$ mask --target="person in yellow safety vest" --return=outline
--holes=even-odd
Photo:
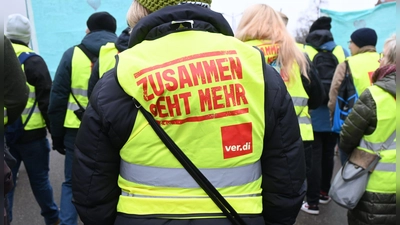
[[[48,113],[50,119],[53,150],[57,151],[61,154],[65,155],[64,171],[65,177],[61,190],[60,213],[61,224],[77,225],[78,221],[78,216],[76,210],[71,201],[72,199],[71,183],[72,165],[74,150],[74,142],[81,122],[79,118],[87,106],[88,102],[87,92],[88,82],[93,64],[99,53],[100,47],[108,43],[114,43],[117,37],[115,33],[116,29],[116,21],[114,17],[107,12],[96,12],[89,17],[86,23],[87,27],[85,36],[79,45],[73,46],[64,52],[54,78],[53,85],[51,91]]]
[[[85,113],[76,139],[75,158],[73,166],[73,200],[81,220],[86,224],[175,224],[230,224],[229,220],[162,142],[137,107],[137,102],[157,120],[161,126],[230,204],[247,224],[293,224],[299,212],[306,189],[304,152],[297,118],[293,103],[282,79],[274,69],[265,63],[265,58],[261,52],[233,37],[233,31],[223,15],[210,9],[211,0],[194,1],[134,0],[126,17],[132,30],[128,49],[118,54],[116,68],[107,73],[98,81],[90,99],[90,103]]]
[[[130,27],[126,27],[118,37],[115,43],[108,43],[100,48],[99,57],[93,66],[91,74],[89,79],[88,90],[88,98],[90,98],[92,92],[94,87],[98,81],[104,74],[106,72],[111,69],[115,67],[115,56],[126,49],[127,49],[130,35]]]
[[[296,43],[282,22],[282,15],[277,12],[271,7],[265,4],[256,4],[245,10],[237,28],[235,36],[240,40],[250,45],[258,48],[264,53],[267,63],[273,65],[280,73],[292,98],[297,116],[305,151],[306,165],[308,174],[312,167],[312,144],[314,139],[313,134],[313,130],[309,113],[309,109],[315,109],[321,105],[323,98],[323,92],[322,85],[315,70],[311,66],[306,56],[300,49],[296,47]]]
[[[351,35],[349,43],[349,47],[351,54],[346,60],[349,65],[349,72],[352,76],[353,80],[358,96],[360,96],[364,90],[372,84],[371,79],[373,73],[379,66],[379,55],[376,51],[377,35],[374,29],[368,28],[360,28],[353,32]],[[341,84],[344,79],[346,71],[346,62],[342,62],[337,67],[331,84],[331,88],[329,94],[329,98],[328,107],[330,111],[330,117],[332,120],[339,89]],[[339,152],[342,165],[348,157],[339,147]]]
[[[396,115],[396,36],[392,35],[384,44],[383,57],[381,60],[380,66],[374,73],[371,78],[373,85],[367,88],[360,96],[349,115],[346,119],[341,129],[339,147],[350,156],[355,148],[370,153],[378,153],[381,158],[373,171],[370,175],[366,191],[357,205],[353,210],[348,210],[348,225],[365,224],[382,224],[393,225],[397,224],[396,213]]]
[[[4,92],[4,129],[9,124],[11,124],[15,122],[21,114],[25,107],[28,99],[29,90],[26,84],[26,78],[11,43],[9,39],[4,34],[4,73],[0,73],[3,78],[4,84],[3,88]],[[4,206],[4,219],[3,221],[4,225],[8,225],[10,224],[8,216],[8,207],[7,194],[10,192],[14,185],[10,168],[14,166],[16,162],[15,158],[10,153],[4,136],[4,156],[3,160],[4,192],[3,198]]]
[[[50,93],[52,82],[48,68],[43,58],[36,54],[28,46],[30,41],[31,29],[29,19],[20,14],[12,14],[8,17],[5,35],[9,38],[24,71],[29,89],[29,98],[24,110],[21,115],[21,120],[16,121],[24,127],[19,131],[15,131],[7,133],[16,138],[10,141],[8,134],[6,137],[10,152],[16,160],[15,166],[11,167],[14,183],[14,187],[8,195],[9,210],[8,215],[11,223],[13,215],[12,211],[16,178],[22,161],[29,176],[29,179],[33,194],[41,210],[46,225],[59,224],[59,212],[58,207],[53,198],[53,189],[50,183],[49,176],[49,158],[50,151],[49,142],[47,138],[47,128],[50,127],[47,111],[48,109]],[[17,133],[22,133],[16,137]]]
[[[330,32],[332,18],[323,16],[314,21],[309,29],[309,33],[306,37],[306,44],[298,44],[301,50],[305,52],[311,60],[313,66],[319,68],[318,75],[324,85],[324,89],[325,97],[322,104],[317,108],[312,110],[310,113],[313,129],[314,137],[312,156],[311,157],[313,161],[311,171],[307,175],[307,189],[306,200],[301,209],[304,212],[315,215],[319,215],[319,204],[325,204],[329,203],[331,199],[328,195],[330,189],[332,176],[334,167],[334,151],[338,138],[338,134],[332,131],[329,110],[327,104],[329,97],[329,90],[335,70],[338,64],[343,62],[348,55],[348,53],[342,46],[338,45],[334,42],[333,34]]]

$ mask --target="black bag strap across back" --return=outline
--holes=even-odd
[[[71,90],[71,94],[74,99],[76,102],[78,106],[81,110],[85,110],[85,109],[79,102]]]
[[[142,113],[145,117],[151,126],[166,146],[199,185],[209,196],[231,222],[232,224],[237,225],[247,225],[244,221],[233,208],[219,192],[201,172],[184,153],[169,136],[158,124],[153,116],[143,108],[137,100],[133,99],[137,108],[139,108]]]
[[[78,44],[80,45],[75,46],[82,50],[83,53],[89,58],[93,65],[96,62],[98,57],[96,56],[87,49],[83,44]],[[85,110],[85,109],[79,102],[76,98],[72,91],[71,92],[72,96],[78,105],[81,110]]]
[[[93,64],[96,62],[98,57],[89,51],[83,44],[80,44],[76,46],[81,49],[84,54],[88,57]]]
[[[345,74],[346,78],[348,76],[351,80],[353,83],[352,74],[350,73],[350,69],[349,65],[348,60],[345,60],[346,67],[345,72]]]
[[[29,121],[35,109],[37,102],[37,100],[36,97],[33,105],[30,111],[26,120],[23,124],[23,127],[25,127]]]

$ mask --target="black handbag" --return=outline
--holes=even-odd
[[[235,210],[211,183],[192,162],[185,154],[159,125],[151,114],[144,109],[137,100],[133,99],[137,108],[140,110],[151,126],[162,141],[165,145],[194,179],[199,185],[209,196],[231,222],[232,224],[239,225],[247,225],[244,221]]]

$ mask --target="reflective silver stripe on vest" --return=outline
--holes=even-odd
[[[77,96],[75,95],[80,95],[86,97],[87,97],[87,90],[82,89],[72,88],[71,90],[74,95]]]
[[[294,106],[307,106],[308,99],[307,98],[297,97],[292,97],[292,99]]]
[[[198,184],[186,170],[185,168],[164,168],[131,164],[121,159],[120,172],[120,176],[129,181],[150,186],[163,187],[193,188],[199,188]],[[199,169],[215,187],[219,188],[242,185],[255,181],[261,177],[261,164],[258,160],[256,163],[244,166],[231,168]]]
[[[7,111],[8,110],[4,109],[4,117],[7,117]]]
[[[311,124],[311,119],[305,116],[301,116],[303,117],[298,117],[299,124]]]
[[[361,139],[360,143],[360,147],[374,151],[384,150],[389,149],[396,149],[396,141],[394,140],[396,136],[396,131],[392,133],[392,134],[385,142],[381,143],[375,143],[369,142],[364,139]]]
[[[28,108],[25,108],[22,113],[21,115],[29,115],[30,111],[31,111],[32,107]],[[39,110],[38,106],[35,106],[35,108],[33,112],[34,113],[40,113],[40,108]]]
[[[392,172],[396,172],[396,164],[394,163],[385,163],[379,162],[376,166],[374,170],[375,171],[381,171]]]
[[[29,98],[36,98],[35,92],[29,92]]]
[[[208,196],[154,196],[142,195],[134,194],[123,191],[122,191],[121,195],[124,196],[134,197],[141,198],[177,198],[175,199],[184,198],[211,198],[207,195]],[[262,195],[260,194],[250,194],[246,195],[224,196],[226,198],[241,198],[254,197],[258,197]]]
[[[79,106],[75,103],[68,102],[68,106],[67,107],[68,109],[73,111],[79,109]]]

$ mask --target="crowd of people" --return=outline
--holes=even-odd
[[[235,33],[221,14],[210,9],[212,0],[189,1],[169,0],[137,0],[132,2],[127,14],[128,27],[117,37],[116,19],[107,12],[97,12],[88,17],[86,34],[81,42],[64,51],[53,80],[44,60],[29,47],[31,31],[29,19],[19,14],[10,15],[6,24],[5,49],[4,107],[5,143],[4,224],[11,224],[14,193],[19,167],[24,163],[32,190],[46,225],[77,225],[79,219],[86,225],[173,224],[294,224],[300,211],[314,215],[319,215],[319,204],[328,204],[331,200],[329,194],[333,173],[335,148],[338,147],[343,165],[355,149],[368,152],[379,152],[381,160],[371,175],[364,195],[356,208],[348,211],[348,224],[396,224],[395,174],[396,152],[395,130],[396,88],[396,35],[387,38],[382,54],[376,51],[377,35],[371,27],[354,30],[349,38],[350,55],[344,47],[335,43],[331,31],[331,17],[320,17],[311,26],[304,43],[297,43],[286,28],[288,17],[265,4],[256,4],[246,9]],[[332,131],[332,121],[340,87],[345,77],[351,75],[359,98],[345,121],[340,133]],[[55,203],[49,176],[50,145],[47,134],[51,135],[52,149],[65,156],[60,206]],[[336,63],[331,71],[321,72],[327,61],[320,57],[332,57]]]

